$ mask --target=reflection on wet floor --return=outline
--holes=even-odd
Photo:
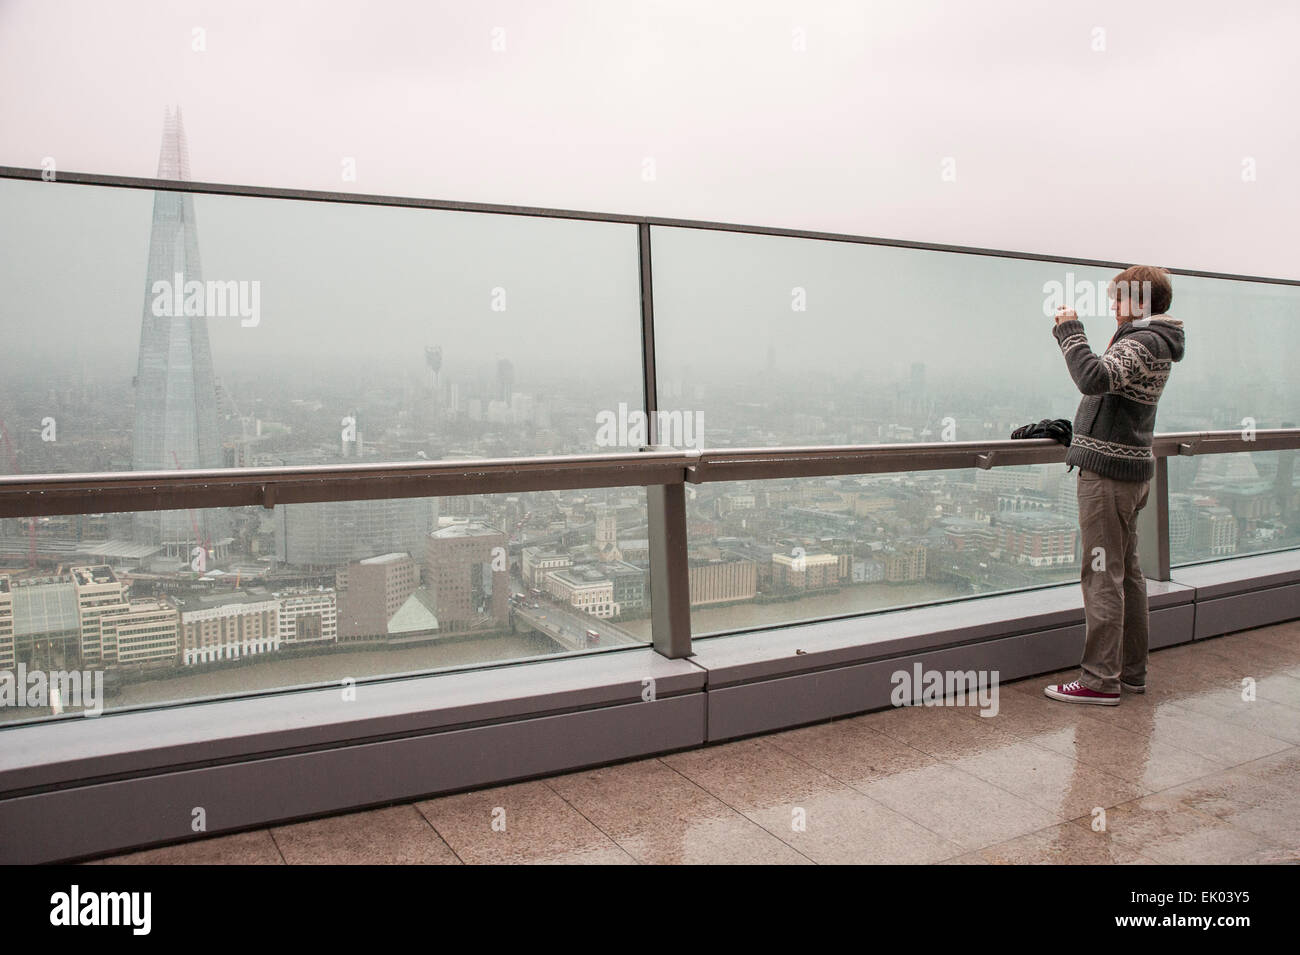
[[[1120,707],[1071,706],[1044,698],[1042,686],[1073,676],[1073,670],[1002,685],[997,716],[983,717],[971,707],[911,707],[880,711],[715,746],[487,789],[118,856],[104,862],[225,863],[949,863],[960,864],[1297,863],[1300,857],[1300,620],[1152,653],[1147,694],[1125,696]]]

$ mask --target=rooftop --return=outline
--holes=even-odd
[[[404,552],[394,552],[360,560],[359,563],[364,564],[380,564],[389,563],[405,559],[410,559],[410,555]]]
[[[572,586],[588,586],[606,584],[610,582],[606,576],[594,568],[586,567],[550,571],[547,575]]]
[[[503,533],[498,530],[480,522],[472,522],[450,525],[431,533],[431,538],[446,539],[482,536],[497,536]]]
[[[164,549],[161,545],[141,543],[119,539],[112,539],[99,542],[82,542],[77,545],[77,552],[82,555],[108,558],[141,560],[159,553]]]
[[[218,591],[210,593],[195,593],[176,598],[176,603],[181,610],[188,612],[214,609],[229,605],[263,603],[274,599],[264,588],[259,591]]]
[[[972,707],[913,707],[885,710],[694,750],[487,789],[212,838],[105,859],[106,863],[655,863],[1232,864],[1300,861],[1300,744],[1300,621],[1163,649],[1152,654],[1147,695],[1127,696],[1119,707],[1069,707],[1044,698],[1041,686],[1075,673],[1073,669],[1000,686],[998,718],[985,719]],[[1258,675],[1259,701],[1243,704],[1239,684],[1242,660]],[[483,824],[496,807],[505,807],[512,825],[503,833]],[[792,832],[791,813],[797,807],[806,810],[806,831]],[[1105,831],[1093,831],[1093,812],[1099,805],[1108,813]]]
[[[117,578],[112,569],[106,565],[96,565],[94,566],[84,566],[71,568],[71,572],[77,583],[84,586],[93,585],[118,583]]]

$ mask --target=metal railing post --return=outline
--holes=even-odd
[[[689,571],[687,557],[687,533],[684,483],[649,486],[647,490],[650,571],[652,639],[655,650],[666,657],[674,659],[691,656],[691,631]]]
[[[1150,579],[1168,582],[1171,578],[1168,458],[1160,455],[1156,460],[1155,474],[1152,480],[1146,505],[1138,516],[1138,534],[1139,560],[1144,576]]]
[[[669,659],[691,656],[690,596],[684,482],[646,486],[650,572],[652,642],[656,651]],[[638,241],[642,343],[643,398],[648,430],[648,445],[642,451],[673,450],[659,445],[659,429],[650,224],[641,222],[638,226]]]
[[[655,340],[650,225],[641,222],[638,226],[639,275],[643,404],[647,425],[647,444],[652,447],[657,446],[660,440],[657,416],[657,378]]]

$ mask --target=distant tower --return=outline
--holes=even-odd
[[[363,440],[362,425],[358,411],[354,410],[346,417],[350,424],[342,430],[341,435],[340,454],[344,457],[361,457],[363,452]]]
[[[1291,502],[1295,494],[1294,485],[1295,464],[1296,452],[1294,448],[1278,451],[1278,465],[1275,477],[1275,493],[1279,510],[1283,523],[1289,524],[1291,519]],[[1295,427],[1294,422],[1282,421],[1280,427],[1289,429]]]
[[[169,289],[175,297],[175,283],[203,282],[192,194],[161,190],[155,194],[135,389],[135,418],[132,445],[132,468],[138,470],[218,468],[224,465],[218,425],[218,405],[206,316],[155,315],[153,305],[160,296],[155,287]],[[230,535],[230,515],[221,508],[197,511],[175,510],[136,513],[133,532],[140,541],[175,545],[195,543],[195,535],[210,545]],[[157,179],[190,180],[188,149],[179,107],[165,113]]]
[[[622,556],[617,544],[617,523],[615,515],[606,507],[601,507],[597,512],[595,520],[595,540],[596,548],[601,560],[612,561],[622,560]]]
[[[507,359],[501,359],[498,363],[497,375],[498,391],[497,398],[509,405],[512,401],[514,381],[514,365]]]
[[[428,345],[425,349],[426,364],[430,371],[432,385],[435,395],[437,395],[442,364],[442,345]]]
[[[928,415],[928,402],[926,392],[926,367],[924,363],[914,362],[911,366],[910,399],[912,412],[915,415]]]

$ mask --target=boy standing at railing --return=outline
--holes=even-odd
[[[1148,649],[1148,611],[1145,580],[1139,565],[1137,543],[1137,515],[1146,502],[1155,469],[1152,441],[1157,404],[1173,364],[1184,357],[1183,324],[1165,314],[1172,300],[1172,283],[1165,269],[1135,265],[1113,278],[1108,290],[1113,301],[1118,327],[1103,356],[1094,355],[1075,310],[1063,306],[1057,310],[1054,332],[1073,380],[1084,396],[1078,408],[1066,464],[1079,467],[1077,494],[1082,547],[1081,578],[1086,620],[1086,641],[1078,680],[1045,688],[1047,697],[1067,702],[1117,706],[1121,688],[1138,693],[1145,692]]]

